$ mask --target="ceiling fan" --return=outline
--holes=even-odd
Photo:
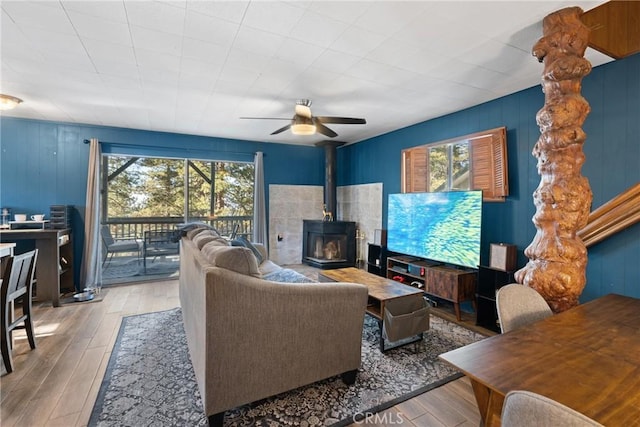
[[[308,99],[301,99],[296,102],[294,115],[292,119],[284,118],[254,117],[239,117],[243,119],[286,120],[290,120],[291,123],[272,132],[271,135],[275,135],[290,129],[293,134],[298,135],[314,135],[316,132],[331,138],[336,137],[338,134],[324,124],[366,124],[366,120],[362,118],[334,117],[332,116],[312,116],[310,107],[312,102]]]

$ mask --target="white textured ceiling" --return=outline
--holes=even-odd
[[[355,142],[472,106],[539,84],[542,66],[529,52],[542,33],[542,19],[551,12],[569,6],[581,6],[586,12],[604,1],[409,1],[224,1],[1,1],[1,92],[25,100],[17,109],[2,113],[8,116],[270,142],[309,144],[328,139],[322,135],[294,136],[289,131],[275,136],[268,135],[288,122],[269,120],[239,120],[239,116],[292,118],[296,99],[311,98],[313,115],[360,117],[367,119],[367,125],[328,125],[339,134],[336,140]],[[586,55],[595,67],[612,59],[589,48]]]

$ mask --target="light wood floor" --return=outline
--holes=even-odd
[[[165,310],[179,306],[177,280],[134,284],[108,288],[103,301],[92,303],[76,303],[57,308],[43,305],[36,306],[34,313],[37,347],[34,351],[30,349],[23,331],[15,331],[15,346],[13,352],[14,372],[6,375],[3,366],[0,381],[0,423],[1,427],[20,426],[86,426],[88,422],[123,316]],[[462,378],[400,404],[358,425],[444,426],[479,426],[480,418],[469,380]]]

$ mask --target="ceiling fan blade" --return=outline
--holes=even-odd
[[[281,133],[287,130],[291,127],[291,124],[289,124],[271,133],[271,135],[273,135]]]
[[[321,122],[324,123],[347,124],[366,124],[366,120],[362,118],[335,117],[328,116],[317,116],[316,119]]]
[[[251,119],[270,120],[291,120],[291,118],[282,118],[264,117],[239,117],[239,119]]]
[[[329,128],[325,126],[321,123],[317,121],[315,123],[316,127],[316,131],[321,134],[332,138],[337,136],[338,134]]]

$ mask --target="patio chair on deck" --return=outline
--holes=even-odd
[[[103,225],[100,230],[105,252],[103,263],[103,268],[108,258],[110,262],[115,253],[136,253],[139,260],[140,254],[140,243],[134,239],[129,239],[117,240],[113,238],[108,225]]]
[[[175,231],[171,230],[165,230],[163,231],[144,231],[143,256],[143,263],[145,274],[147,269],[147,257],[153,257],[152,262],[159,256],[172,255],[179,254],[179,241],[174,241]]]

